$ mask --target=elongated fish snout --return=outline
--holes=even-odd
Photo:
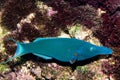
[[[112,54],[113,52],[113,50],[112,49],[107,47],[101,46],[99,50],[100,50],[100,54]]]

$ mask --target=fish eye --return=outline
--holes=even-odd
[[[95,47],[90,47],[90,49],[88,49],[92,52],[97,52],[97,48]]]
[[[96,49],[94,47],[90,47],[90,51],[92,51]]]

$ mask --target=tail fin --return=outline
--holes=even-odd
[[[0,63],[1,64],[5,64],[14,59],[16,57],[10,57],[12,58],[8,58],[7,61],[4,61]]]
[[[10,61],[14,59],[15,58],[17,57],[15,56],[12,57],[7,59],[7,61],[4,61],[0,63],[1,64],[5,64]],[[19,42],[12,38],[8,38],[5,40],[9,41],[7,40],[11,40],[16,43],[17,43]]]
[[[5,39],[8,41],[9,40],[11,40],[16,43],[19,41],[14,40],[16,39],[10,38]]]

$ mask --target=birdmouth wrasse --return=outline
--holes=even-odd
[[[13,57],[8,59],[5,63],[12,60],[13,59],[24,55],[29,53],[33,53],[32,54],[47,60],[53,59],[53,58],[63,62],[70,62],[72,64],[76,62],[77,61],[85,60],[92,57],[99,55],[105,55],[112,54],[113,50],[104,46],[97,46],[88,42],[81,40],[73,38],[57,38],[51,37],[53,38],[38,38],[36,39],[32,42],[27,43],[15,41],[15,40],[13,41],[17,44],[17,48],[14,56]]]

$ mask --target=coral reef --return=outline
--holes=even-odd
[[[57,14],[56,15],[52,17],[52,20],[56,21],[56,23],[62,26],[64,26],[78,23],[82,24],[88,27],[89,28],[93,27],[94,26],[95,28],[95,23],[96,23],[99,18],[99,20],[101,19],[97,16],[97,12],[96,9],[93,9],[95,8],[89,5],[83,5],[85,6],[76,5],[79,3],[75,2],[78,0],[71,1],[73,0],[68,1],[66,0],[59,0],[55,1],[57,0],[53,0],[51,1],[47,1],[46,4],[51,7],[53,7],[53,9],[57,11]],[[99,22],[98,24],[100,24]]]
[[[120,45],[120,37],[119,39],[120,32],[120,28],[118,27],[120,27],[119,23],[120,19],[119,20],[120,16],[119,14],[120,14],[118,11],[117,14],[116,12],[113,16],[109,16],[109,14],[107,13],[102,15],[103,19],[104,23],[103,21],[103,25],[98,31],[97,29],[95,36],[96,34],[96,38],[97,36],[103,44],[103,45],[108,46],[115,47],[119,47]]]
[[[105,72],[106,76],[107,74],[109,78],[113,77],[115,80],[119,80],[120,78],[119,79],[120,74],[120,70],[119,65],[120,67],[119,61],[116,59],[111,59],[107,60],[104,60],[102,63],[102,70],[104,74]]]
[[[17,25],[17,22],[18,24],[21,19],[26,17],[26,15],[30,14],[30,13],[35,11],[36,9],[36,7],[34,3],[36,1],[32,0],[25,0],[27,1],[21,0],[9,0],[7,1],[5,2],[7,3],[4,3],[3,11],[2,20],[3,25],[5,25],[7,29],[11,30],[15,30]]]
[[[111,55],[111,58],[105,57],[106,59],[101,60],[100,57],[97,60],[90,63],[86,63],[86,65],[74,64],[77,66],[76,67],[73,71],[73,66],[68,64],[63,65],[58,62],[50,61],[50,63],[35,56],[31,55],[26,55],[15,60],[5,65],[0,65],[0,79],[2,80],[7,79],[11,80],[18,79],[18,78],[22,80],[29,79],[29,80],[54,79],[62,79],[69,80],[67,79],[78,80],[97,80],[114,79],[119,80],[120,73],[120,50],[118,49],[120,46],[120,37],[119,39],[120,31],[120,0],[5,0],[1,0],[0,3],[0,56],[0,62],[5,60],[9,57],[10,57],[14,54],[16,47],[15,43],[7,39],[12,37],[13,38],[18,41],[25,42],[29,42],[34,40],[35,38],[40,37],[51,37],[60,36],[60,33],[64,33],[68,37],[73,37],[81,39],[88,41],[97,45],[104,45],[112,48],[114,51],[113,55]],[[105,58],[102,55],[101,58]]]

